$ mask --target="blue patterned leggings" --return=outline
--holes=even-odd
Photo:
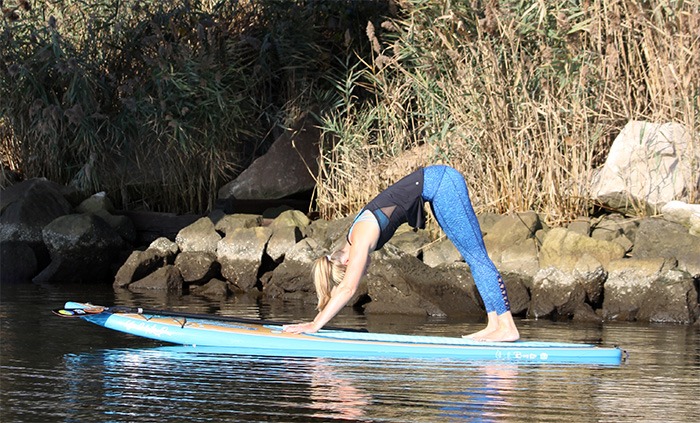
[[[456,247],[470,267],[476,286],[482,298],[487,314],[495,310],[499,315],[511,310],[505,286],[498,271],[488,255],[484,243],[479,224],[473,209],[464,177],[457,171],[451,167],[440,165],[435,165],[424,168],[424,183],[422,195],[424,201],[429,202],[438,223],[449,239]]]

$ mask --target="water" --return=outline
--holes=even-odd
[[[108,305],[134,305],[282,320],[313,317],[313,309],[294,303],[260,304],[250,297],[218,301],[187,296],[179,298],[114,295],[109,287],[88,289],[80,286],[2,286],[0,292],[0,421],[5,422],[254,422],[265,421],[298,422],[352,421],[357,422],[638,422],[700,422],[700,403],[696,392],[700,378],[700,327],[620,323],[600,325],[530,321],[518,321],[523,338],[554,341],[589,342],[623,346],[631,357],[620,366],[544,365],[414,360],[317,359],[253,356],[196,352],[186,348],[169,346],[103,329],[78,319],[58,318],[49,312],[70,299]],[[479,329],[482,323],[393,316],[365,316],[346,310],[332,322],[336,326],[362,327],[381,332],[454,336]]]

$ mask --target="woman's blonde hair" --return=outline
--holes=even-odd
[[[333,287],[341,283],[344,277],[347,266],[339,263],[331,259],[331,256],[323,256],[315,260],[312,268],[312,276],[318,300],[317,310],[322,311],[324,309],[331,297],[331,292]]]

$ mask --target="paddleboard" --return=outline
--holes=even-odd
[[[434,359],[487,360],[532,363],[571,363],[617,365],[621,363],[624,353],[620,348],[599,346],[592,344],[534,341],[498,342],[481,342],[454,337],[390,334],[338,329],[326,329],[310,334],[293,334],[283,332],[279,323],[244,319],[133,308],[105,307],[76,302],[67,302],[62,309],[53,311],[57,314],[65,317],[76,317],[106,328],[163,342],[187,346],[212,347],[233,353],[259,355],[317,357],[418,358]]]

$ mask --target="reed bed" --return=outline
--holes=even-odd
[[[594,169],[602,163],[613,139],[629,119],[682,123],[698,137],[700,123],[700,1],[637,0],[534,1],[511,0],[477,2],[412,0],[382,1],[178,1],[108,2],[69,0],[41,3],[3,1],[0,74],[0,150],[3,173],[16,172],[25,177],[43,176],[90,193],[104,189],[125,209],[143,208],[179,212],[201,212],[212,208],[219,189],[267,149],[276,136],[302,113],[314,111],[324,131],[314,208],[326,219],[351,215],[382,189],[418,166],[434,163],[452,164],[466,176],[477,211],[502,213],[536,210],[554,225],[595,212],[588,193]],[[699,192],[691,192],[690,199],[700,201]]]
[[[336,37],[370,16],[385,13],[382,4],[348,2],[262,1],[191,1],[183,0],[124,2],[69,0],[36,3],[3,0],[0,71],[0,122],[10,129],[11,137],[2,137],[3,167],[19,171],[25,178],[41,176],[70,185],[83,192],[107,191],[121,208],[200,213],[212,209],[220,187],[232,179],[261,154],[300,113],[313,107],[322,73],[329,68],[330,57],[348,49],[361,51],[363,47],[338,42]]]
[[[319,206],[325,216],[346,215],[410,169],[432,162],[450,164],[465,174],[477,212],[505,213],[532,210],[542,213],[551,224],[560,224],[595,211],[588,193],[594,168],[602,164],[612,140],[629,119],[683,123],[699,137],[700,29],[700,2],[634,1],[535,2],[531,1],[482,2],[478,8],[469,2],[434,2],[415,0],[402,2],[400,18],[367,26],[367,36],[374,47],[371,58],[348,72],[345,80],[336,84],[343,101],[335,111],[325,116],[325,129],[329,134],[319,189]],[[360,88],[369,92],[370,102],[358,102]],[[690,197],[700,199],[698,191]]]

